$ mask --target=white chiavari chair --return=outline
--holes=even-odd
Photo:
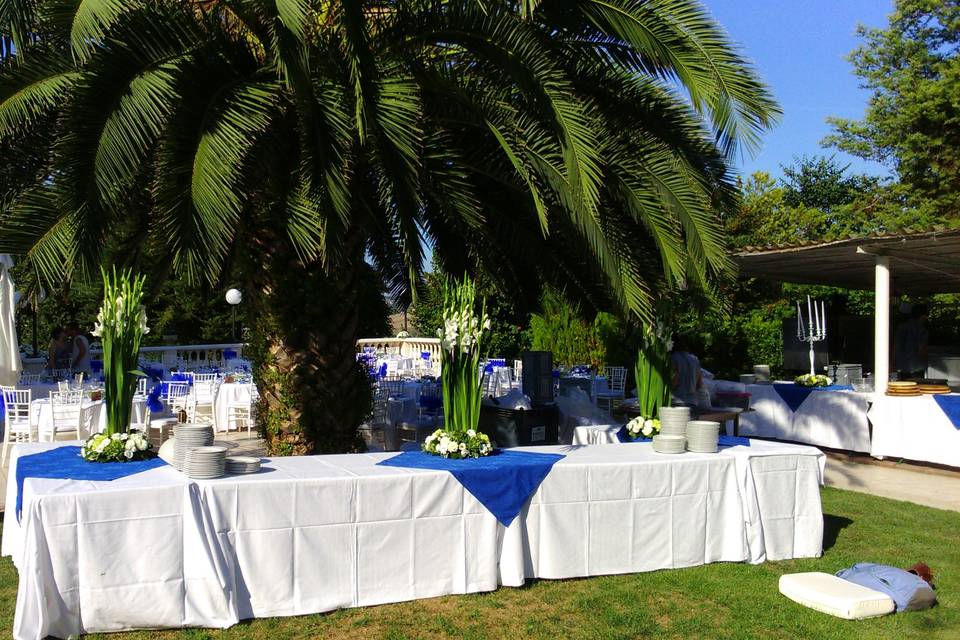
[[[14,443],[27,442],[32,442],[37,432],[31,408],[32,390],[28,389],[16,389],[12,387],[5,386],[0,388],[4,403],[4,429],[2,459],[0,459],[0,465],[6,464],[9,446]]]
[[[68,380],[71,376],[71,369],[53,369],[50,371],[50,375],[53,379],[58,380]]]
[[[192,395],[191,410],[190,422],[197,423],[205,423],[212,424],[215,420],[215,404],[218,387],[217,379],[207,380],[199,380],[195,378],[194,384],[192,388]]]
[[[181,409],[187,410],[190,393],[190,386],[188,382],[174,381],[176,382],[167,382],[166,397],[166,404],[171,410],[175,412]]]
[[[136,391],[135,395],[143,397],[147,396],[147,391],[148,379],[145,377],[140,377],[137,381]]]
[[[24,385],[32,385],[40,383],[42,375],[41,373],[21,373],[19,384]]]
[[[608,366],[604,368],[604,374],[607,380],[607,390],[595,390],[593,395],[597,408],[603,408],[608,411],[612,411],[613,403],[618,400],[623,400],[625,396],[626,367]]]
[[[254,409],[257,399],[255,384],[240,384],[235,391],[235,397],[239,397],[239,399],[231,400],[227,405],[227,420],[226,429],[229,431],[235,428],[239,432],[242,428],[246,427],[249,437],[255,421],[255,414]]]
[[[51,441],[55,441],[58,433],[73,433],[77,440],[81,439],[82,406],[83,392],[79,390],[69,390],[65,391],[49,391],[49,399],[51,414],[51,423],[45,428],[44,424],[40,424],[40,439],[44,439],[45,433]]]
[[[84,373],[80,372],[74,374],[73,381],[77,388],[82,388],[84,381]]]

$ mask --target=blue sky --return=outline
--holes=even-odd
[[[701,0],[752,61],[774,93],[784,111],[780,124],[765,136],[761,151],[753,157],[745,156],[739,163],[740,173],[747,175],[758,170],[781,176],[780,166],[792,164],[794,156],[835,153],[819,146],[819,141],[831,131],[824,119],[828,116],[862,118],[870,93],[859,88],[859,80],[852,72],[852,66],[845,58],[860,42],[854,33],[858,22],[873,27],[884,27],[892,10],[892,0]],[[838,159],[851,163],[851,170],[880,175],[889,174],[883,166],[837,152]]]

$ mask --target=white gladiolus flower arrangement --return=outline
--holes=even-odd
[[[639,416],[626,423],[626,435],[632,439],[645,438],[651,438],[655,435],[659,434],[661,429],[661,424],[659,419],[653,418],[646,418]]]
[[[455,458],[476,457],[490,454],[493,449],[487,436],[476,432],[479,421],[482,392],[482,378],[480,374],[481,347],[484,333],[490,330],[491,324],[483,303],[479,316],[475,313],[476,301],[476,287],[468,277],[461,282],[446,282],[444,289],[443,327],[438,330],[438,336],[442,341],[442,393],[445,427],[425,442],[423,447],[426,452]]]
[[[90,437],[83,445],[81,451],[81,456],[85,459],[92,462],[123,462],[142,459],[150,456],[151,445],[143,432],[133,431],[128,433],[96,434]]]
[[[132,399],[136,389],[137,377],[145,375],[137,369],[140,348],[143,336],[149,333],[146,313],[142,303],[145,278],[141,276],[133,276],[128,270],[119,273],[114,269],[109,273],[103,269],[104,299],[96,320],[93,335],[100,338],[103,352],[104,370],[104,400],[106,411],[106,433],[110,435],[126,432],[129,428]]]

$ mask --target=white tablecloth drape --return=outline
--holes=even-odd
[[[932,395],[916,397],[892,397],[876,393],[868,416],[873,425],[871,454],[875,457],[885,457],[929,462],[960,467],[960,432],[943,412]]]
[[[753,384],[747,386],[747,392],[751,394],[750,406],[754,411],[741,413],[739,435],[774,438],[818,446],[861,452],[871,452],[871,447],[867,415],[869,394],[846,391],[812,391],[794,413],[772,385]]]
[[[566,578],[682,567],[720,561],[750,561],[820,555],[823,526],[819,492],[823,455],[813,448],[757,443],[757,448],[736,447],[717,455],[661,456],[642,443],[600,447],[537,447],[524,450],[565,453],[509,528],[505,528],[448,472],[376,466],[391,453],[270,459],[259,474],[192,482],[168,466],[109,482],[26,479],[22,520],[5,518],[2,552],[13,557],[21,575],[13,636],[27,639],[144,627],[226,627],[243,618],[299,614],[521,585],[529,578]],[[52,445],[17,445],[9,472],[13,481],[18,458]],[[7,487],[7,505],[16,504],[16,482]]]
[[[106,428],[106,411],[103,401],[92,401],[88,399],[83,399],[81,405],[80,429],[81,437],[103,432]],[[53,428],[53,411],[48,397],[36,399],[31,402],[32,417],[38,427],[40,434],[49,434]],[[145,399],[139,399],[135,397],[132,404],[131,421],[142,423],[145,406]],[[71,433],[62,431],[59,433]]]
[[[248,383],[223,383],[218,386],[217,394],[214,402],[215,414],[215,428],[219,431],[227,431],[230,426],[228,422],[230,404],[236,403],[241,404],[248,404],[251,400],[251,392],[252,386]]]

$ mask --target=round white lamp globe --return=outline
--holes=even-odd
[[[238,289],[232,288],[227,291],[225,297],[226,300],[229,304],[234,305],[240,304],[242,297],[242,293]]]

